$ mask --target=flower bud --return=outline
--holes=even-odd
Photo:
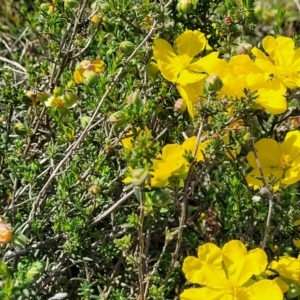
[[[18,122],[20,123],[16,123],[14,126],[14,129],[15,133],[21,136],[24,135],[26,135],[27,131],[27,130],[26,126],[22,123]]]
[[[89,192],[93,195],[98,195],[100,192],[100,188],[96,185],[94,185],[90,187]]]
[[[194,1],[192,0],[179,0],[177,5],[176,7],[178,12],[183,15],[187,14],[192,11],[192,10],[194,6]]]
[[[222,88],[223,84],[221,80],[218,75],[212,75],[206,78],[205,86],[206,90],[210,92],[214,92],[218,91]]]
[[[102,19],[102,27],[103,31],[107,32],[110,33],[108,32],[113,32],[115,27],[113,23],[112,23],[108,17],[104,16]]]
[[[73,80],[69,80],[67,83],[66,87],[68,88],[66,89],[72,89],[74,87],[75,83],[75,81]]]
[[[42,262],[37,261],[39,262],[34,262],[30,268],[27,272],[26,274],[26,278],[27,282],[33,282],[37,280],[40,275],[44,272],[45,268],[45,264]]]
[[[82,116],[80,120],[81,126],[84,130],[90,121],[91,119],[91,117],[87,116]]]
[[[94,86],[97,82],[98,75],[93,71],[89,70],[85,70],[87,71],[84,71],[83,75],[84,79],[84,84],[89,87],[90,87]]]
[[[118,111],[109,116],[109,122],[115,125],[116,126],[124,126],[122,125],[126,124],[126,118],[123,112],[122,111]]]
[[[237,49],[237,54],[239,55],[244,54],[249,55],[251,53],[252,45],[249,43],[244,43],[244,42],[240,44]]]
[[[1,219],[0,221],[0,243],[9,243],[12,239],[12,231],[10,227],[4,222]]]
[[[102,15],[97,14],[93,16],[90,21],[92,22],[94,26],[97,26],[102,19]]]
[[[226,16],[224,19],[224,22],[228,25],[232,24],[233,21],[231,17],[230,16]]]
[[[63,95],[63,91],[61,87],[56,87],[53,91],[53,95],[56,97],[61,96]]]
[[[84,60],[82,61],[76,66],[76,70],[79,70],[79,72],[81,68],[85,70],[94,70],[94,66],[92,62],[93,61],[88,60]]]
[[[186,110],[187,106],[185,101],[182,99],[180,98],[175,102],[174,107],[175,110],[180,112],[182,113]]]
[[[124,41],[120,43],[119,48],[122,53],[126,56],[128,56],[135,50],[135,46],[132,42],[128,41]]]
[[[137,186],[141,187],[145,185],[149,182],[150,178],[150,175],[148,170],[145,170],[141,168],[137,168],[139,169],[134,169],[132,175],[131,183],[135,186]]]
[[[128,96],[127,100],[127,104],[131,104],[136,102],[139,101],[140,101],[140,90],[137,90],[133,92]]]
[[[68,107],[72,107],[77,103],[78,99],[77,95],[73,93],[69,93],[65,94],[64,98],[65,106]]]
[[[146,74],[151,77],[156,77],[156,76],[159,72],[159,71],[158,67],[156,63],[152,61],[150,61],[146,66]]]
[[[64,6],[68,8],[75,8],[77,7],[79,3],[78,0],[63,0],[64,2]]]

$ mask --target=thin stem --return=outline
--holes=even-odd
[[[142,300],[146,299],[144,293],[144,249],[145,249],[143,232],[144,216],[144,192],[140,187],[138,191],[139,192],[140,208],[139,224],[138,228],[139,244],[139,254],[138,271],[139,281],[140,291],[140,295],[139,299]]]
[[[260,173],[262,182],[264,186],[260,189],[261,193],[267,197],[269,203],[268,208],[268,212],[265,229],[261,245],[261,248],[264,249],[266,245],[267,240],[269,236],[269,232],[273,207],[273,202],[274,196],[273,192],[269,189],[267,182],[263,173],[262,167],[257,154],[254,143],[253,139],[251,139],[251,147],[255,157],[256,163]]]
[[[179,251],[182,243],[183,232],[186,220],[187,213],[188,203],[190,192],[190,183],[192,176],[192,172],[194,168],[196,159],[195,158],[200,142],[202,133],[204,128],[205,120],[202,120],[200,124],[197,136],[197,139],[194,152],[194,160],[190,165],[187,177],[185,181],[184,189],[184,193],[182,198],[181,207],[181,216],[180,214],[178,233],[176,247],[174,252],[172,256],[172,260],[167,274],[164,280],[164,285],[166,285],[168,281],[171,276],[174,269],[174,267],[179,255]]]

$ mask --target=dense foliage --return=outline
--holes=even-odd
[[[0,253],[0,299],[108,299],[112,300],[213,299],[300,299],[300,207],[298,192],[300,176],[300,113],[299,109],[300,55],[296,1],[212,0],[208,1],[194,0],[83,0],[21,1],[5,0],[0,6]]]

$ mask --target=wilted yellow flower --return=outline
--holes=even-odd
[[[100,74],[104,72],[105,68],[105,64],[102,60],[98,59],[97,59],[93,61],[88,60],[84,60],[80,63],[77,66],[73,76],[76,83],[82,83],[86,80],[84,79],[87,78],[91,77],[91,72],[93,72],[96,74]]]

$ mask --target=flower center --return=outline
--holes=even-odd
[[[189,63],[190,65],[191,58],[188,56],[184,55],[180,55],[179,57],[181,65],[182,70],[184,69],[188,69]]]
[[[235,298],[237,295],[238,289],[239,291],[239,286],[237,286],[234,282],[230,282],[227,286],[226,290],[228,295],[232,295]]]
[[[64,102],[62,98],[61,97],[57,97],[52,100],[52,105],[50,106],[55,107],[62,107],[64,104]]]
[[[289,155],[286,155],[282,154],[279,159],[279,167],[282,169],[288,169],[290,166],[290,161],[289,163],[290,158]]]

